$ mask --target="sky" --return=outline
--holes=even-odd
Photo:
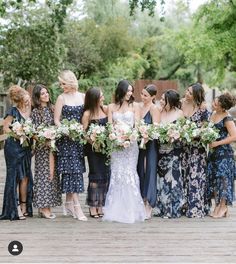
[[[207,2],[207,0],[190,0],[189,2],[191,11],[193,12],[194,11],[201,5]]]

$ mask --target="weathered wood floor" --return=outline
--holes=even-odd
[[[88,222],[82,222],[66,216],[62,216],[62,209],[58,208],[55,210],[57,218],[53,220],[42,219],[35,216],[24,221],[0,221],[0,263],[236,263],[236,206],[230,209],[230,217],[216,220],[209,217],[202,219],[189,219],[184,217],[180,219],[168,219],[154,218],[143,223],[131,224],[109,223],[90,218]],[[19,240],[23,245],[24,249],[21,255],[17,256],[11,256],[8,252],[7,248],[9,243],[14,240]],[[5,164],[3,155],[3,151],[0,151],[0,206],[2,206],[2,199],[5,177]],[[81,196],[81,204],[84,204],[85,194]],[[84,210],[88,217],[88,208],[84,206]]]

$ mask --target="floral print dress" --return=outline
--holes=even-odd
[[[209,190],[209,200],[214,196],[217,206],[223,197],[226,201],[227,205],[232,205],[234,195],[234,191],[233,189],[234,185],[235,169],[234,152],[230,144],[225,144],[212,149],[209,153],[208,160],[209,158],[208,168]],[[219,131],[220,136],[217,141],[227,138],[228,134],[227,128],[225,127],[225,123],[234,119],[231,116],[227,116],[219,122],[214,125]]]
[[[45,208],[59,206],[61,205],[61,196],[59,176],[55,172],[53,180],[49,180],[50,172],[49,158],[50,150],[49,146],[41,145],[36,142],[35,153],[35,162],[34,185],[34,190],[33,203],[34,207],[39,208]],[[41,107],[39,108],[34,108],[31,114],[31,118],[33,123],[35,124],[36,128],[41,124],[48,126],[53,124],[53,115],[52,110],[48,107]]]
[[[207,196],[207,152],[205,148],[199,143],[199,140],[195,140],[194,142],[191,142],[191,145],[185,146],[184,151],[182,163],[182,169],[185,195],[187,203],[185,205],[186,210],[185,211],[186,216],[192,218],[200,218],[205,216],[209,212],[209,208]],[[189,119],[197,124],[198,127],[201,127],[202,123],[209,121],[209,111],[206,109],[198,109]]]

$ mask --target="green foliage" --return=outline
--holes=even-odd
[[[93,79],[83,79],[79,80],[79,87],[80,91],[85,92],[91,87],[100,87],[103,91],[103,92],[105,99],[105,103],[108,104],[112,101],[114,92],[117,85],[120,79],[112,78],[102,78],[104,79],[99,78],[95,78]]]
[[[72,21],[66,25],[66,29],[63,38],[64,43],[67,48],[67,55],[66,60],[64,64],[66,69],[67,68],[72,70],[76,73],[78,78],[86,78],[97,72],[101,63],[102,59],[100,54],[100,50],[98,45],[96,45],[98,35],[96,30],[96,26],[94,22],[90,20],[85,21],[80,23]]]
[[[124,57],[117,59],[114,63],[109,65],[108,70],[108,75],[118,79],[122,79],[123,78],[132,80],[134,79],[138,79],[142,78],[145,72],[145,70],[149,68],[149,62],[139,55],[140,54],[134,53],[136,54],[132,54],[128,57]]]
[[[155,8],[157,4],[158,1],[156,0],[129,0],[130,10],[130,14],[133,15],[136,8],[137,8],[141,7],[141,11],[147,10],[149,11],[149,15],[153,16],[155,12]],[[166,2],[163,0],[159,0],[160,4],[162,5]]]
[[[209,83],[214,84],[222,81],[225,75],[225,70],[227,69],[232,71],[236,70],[236,27],[236,5],[231,1],[218,0],[213,2],[213,0],[202,6],[200,10],[196,14],[193,26],[180,32],[177,38],[177,45],[180,52],[183,53],[188,63],[193,63],[199,65],[209,71],[214,72]]]
[[[54,81],[57,75],[63,52],[63,46],[59,45],[58,34],[54,27],[48,23],[40,22],[41,23],[12,28],[5,32],[1,32],[2,37],[1,42],[2,48],[0,51],[0,57],[1,71],[4,72],[4,84],[7,85],[10,83],[16,83],[22,80],[29,82],[33,81],[48,84]]]
[[[58,96],[63,92],[63,91],[59,85],[59,84],[57,81],[56,83],[52,83],[48,88],[50,97],[52,103],[55,104]]]

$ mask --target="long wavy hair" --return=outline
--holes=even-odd
[[[84,111],[89,110],[90,112],[90,117],[95,115],[100,106],[99,104],[100,102],[101,93],[101,89],[97,87],[92,87],[88,89],[85,95],[84,110]],[[102,107],[101,108],[102,110]]]
[[[168,103],[170,107],[170,110],[176,108],[182,109],[181,108],[180,95],[174,90],[169,90],[164,93],[165,105],[164,107],[166,107]]]
[[[194,104],[195,103],[199,108],[201,105],[205,100],[205,93],[204,89],[200,83],[195,83],[189,86],[192,87],[192,92]]]
[[[40,102],[41,91],[42,89],[46,89],[48,93],[49,93],[49,92],[46,86],[45,86],[41,84],[36,84],[33,89],[32,94],[32,100],[33,108],[37,108],[41,107],[41,100]],[[49,99],[49,103],[48,101],[47,105],[51,110],[53,110],[53,106],[50,100],[50,96]]]
[[[134,89],[132,85],[126,80],[121,80],[118,84],[115,91],[115,104],[119,104],[121,106],[123,104],[125,97],[126,93],[127,95],[128,87],[130,86],[132,87],[132,91],[134,91]],[[129,104],[133,103],[134,102],[134,98],[133,95],[131,95],[129,100],[128,103]]]

